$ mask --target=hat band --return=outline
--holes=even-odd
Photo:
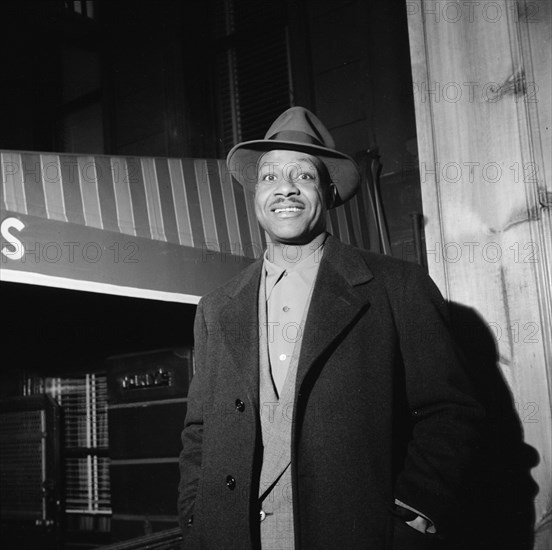
[[[304,132],[288,130],[279,132],[268,138],[270,140],[286,141],[290,141],[302,143],[324,147],[323,143],[322,143],[312,135],[304,133]]]

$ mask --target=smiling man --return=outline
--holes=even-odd
[[[326,204],[331,201],[330,192],[333,188],[328,180],[321,175],[316,167],[317,159],[310,155],[293,151],[281,150],[272,150],[261,157],[255,196],[256,214],[259,222],[274,243],[281,244],[290,244],[300,246],[310,242],[324,232],[326,227]]]
[[[478,428],[483,412],[473,397],[448,328],[445,302],[425,272],[418,266],[347,246],[326,232],[326,211],[346,202],[358,190],[360,175],[353,159],[336,150],[330,134],[316,116],[302,107],[288,109],[274,122],[264,139],[240,143],[229,152],[227,164],[240,183],[255,195],[255,213],[270,242],[264,255],[234,280],[200,300],[195,321],[195,375],[190,388],[180,461],[179,514],[184,536],[184,548],[288,550],[296,549],[405,550],[448,547],[447,539],[453,541],[460,519],[470,515],[462,506],[462,492],[477,456]]]

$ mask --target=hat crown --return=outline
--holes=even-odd
[[[331,135],[319,119],[311,112],[303,107],[296,106],[287,110],[276,119],[267,132],[264,139],[269,140],[291,141],[301,143],[335,149],[335,143]]]

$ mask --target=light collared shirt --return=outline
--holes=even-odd
[[[279,396],[283,388],[296,343],[302,339],[307,306],[314,286],[320,263],[323,250],[323,243],[305,257],[301,257],[299,249],[289,248],[289,261],[294,260],[290,267],[284,268],[272,263],[268,258],[268,251],[264,255],[265,287],[267,306],[268,338],[268,348],[272,377]]]

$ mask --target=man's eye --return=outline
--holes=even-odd
[[[263,181],[271,182],[276,180],[276,176],[273,174],[267,174],[261,177],[262,182]]]
[[[307,173],[301,173],[300,175],[299,173],[298,179],[305,180],[312,180],[314,179],[312,175],[313,174]]]

